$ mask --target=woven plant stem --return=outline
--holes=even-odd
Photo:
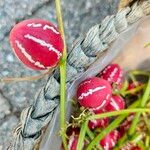
[[[66,132],[66,128],[65,121],[66,123],[65,116],[66,112],[65,111],[66,93],[66,64],[67,50],[65,41],[65,37],[63,23],[61,7],[61,0],[55,0],[56,10],[57,18],[60,32],[62,36],[64,43],[63,55],[60,63],[60,123],[61,135],[63,143],[64,148],[65,150],[69,149],[67,147]]]
[[[141,100],[139,107],[144,107],[145,106],[147,101],[148,101],[150,93],[150,76],[148,82],[147,87]],[[133,135],[135,131],[137,124],[139,121],[139,119],[141,115],[140,111],[139,113],[137,113],[133,121],[129,130],[129,135]]]

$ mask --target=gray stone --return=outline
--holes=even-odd
[[[7,149],[10,144],[12,138],[12,134],[13,128],[17,125],[18,121],[18,118],[17,117],[13,115],[14,116],[9,116],[4,120],[2,124],[0,124],[0,150],[7,150]]]

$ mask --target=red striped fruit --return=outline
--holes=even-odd
[[[123,136],[127,131],[130,127],[133,119],[134,119],[135,115],[134,114],[130,114],[122,124],[120,125],[119,130],[121,136]]]
[[[72,134],[69,138],[68,149],[69,150],[77,150],[77,147],[79,135]],[[85,144],[85,140],[82,144],[82,148],[83,148]]]
[[[88,127],[92,130],[94,130],[96,128],[103,128],[107,126],[108,126],[109,120],[108,118],[104,118],[102,119],[90,120],[88,124]]]
[[[24,64],[30,68],[37,70],[42,70],[47,69],[47,68],[56,66],[59,61],[61,56],[62,56],[63,47],[64,47],[62,38],[57,28],[51,23],[47,21],[40,19],[30,19],[21,22],[14,26],[10,33],[10,43],[13,50],[16,55]]]
[[[100,74],[103,79],[107,80],[110,84],[114,83],[118,85],[121,84],[123,75],[123,71],[119,65],[117,64],[111,64],[109,65],[103,70],[101,74]]]
[[[78,136],[76,136],[73,134],[69,137],[68,150],[76,150],[78,141]]]
[[[102,146],[104,150],[112,150],[112,149],[116,144],[118,140],[120,137],[120,135],[118,131],[117,130],[113,130],[115,131],[112,131],[108,134],[100,141],[100,145]]]
[[[110,96],[111,98],[112,92],[111,87],[108,81],[105,80],[97,77],[92,77],[80,83],[80,84],[77,90],[77,98],[80,105],[86,108],[94,108],[101,109],[105,107],[109,102]]]
[[[125,108],[125,102],[123,98],[121,96],[117,95],[113,95],[110,99],[110,100],[108,104],[107,106],[106,104],[105,110],[108,111],[117,111],[121,110]]]
[[[88,124],[89,128],[92,130],[96,128],[103,128],[107,126],[109,122],[109,119],[107,118],[102,119],[90,120]]]

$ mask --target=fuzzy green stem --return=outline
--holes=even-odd
[[[150,43],[147,43],[143,46],[146,48],[150,46]]]
[[[148,136],[146,136],[145,141],[145,146],[148,147],[149,147],[150,143],[150,137]]]
[[[144,112],[143,115],[144,121],[147,127],[149,133],[150,135],[150,120]]]
[[[131,72],[129,72],[129,75],[132,81],[135,86],[138,86],[138,81],[137,83],[135,75]]]
[[[95,136],[93,132],[88,128],[87,129],[87,134],[91,140],[93,140]],[[97,144],[96,149],[101,150],[103,150],[101,146],[99,144],[98,146]]]
[[[142,140],[138,142],[137,145],[143,150],[148,150]]]
[[[101,131],[103,132],[101,132],[94,138],[92,142],[88,145],[87,150],[91,150],[92,148],[93,147],[106,135],[114,129],[118,127],[121,122],[128,116],[128,114],[124,114],[124,115],[117,117],[110,125],[105,128],[106,129]],[[139,105],[140,99],[136,101],[127,108],[131,109],[129,108],[134,108],[138,106]]]
[[[142,108],[146,105],[147,100],[148,101],[150,93],[150,76],[149,78],[146,89],[141,100],[139,107],[143,107]],[[129,135],[130,135],[134,134],[138,121],[139,123],[139,119],[141,115],[141,114],[139,111],[135,116],[134,120],[132,122],[131,126],[129,130]]]
[[[121,91],[124,91],[128,88],[129,84],[128,80],[126,78],[121,89]]]
[[[143,136],[143,134],[138,134],[134,136],[131,140],[131,142],[136,143],[137,143],[142,140]]]
[[[127,95],[139,92],[140,91],[146,87],[146,85],[142,84],[144,85],[141,85],[133,89],[122,92],[124,94],[122,95]]]
[[[148,71],[135,70],[129,72],[134,75],[138,75],[149,76],[150,74],[150,72]]]
[[[87,118],[88,120],[101,119],[102,118],[115,116],[127,114],[140,112],[141,113],[146,112],[150,112],[150,109],[146,108],[135,108],[133,109],[126,109],[117,111],[109,112],[101,114],[94,115],[90,116]]]
[[[119,140],[115,148],[113,149],[116,150],[120,149],[120,146],[122,146],[127,138],[127,134],[126,134],[122,136]]]
[[[56,10],[57,17],[59,29],[63,39],[64,43],[63,55],[62,56],[60,66],[60,121],[61,135],[63,143],[64,148],[65,150],[69,149],[67,148],[66,131],[65,117],[66,111],[65,112],[66,107],[65,109],[66,91],[66,64],[67,50],[66,46],[64,30],[63,23],[61,7],[61,0],[55,0]]]
[[[77,150],[82,150],[84,144],[84,140],[87,128],[88,128],[88,121],[86,121],[82,124],[80,132],[77,146]]]
[[[87,131],[87,133],[89,137],[91,140],[94,139],[95,135],[94,134],[89,128],[88,126]]]

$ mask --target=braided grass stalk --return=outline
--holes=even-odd
[[[67,65],[67,85],[70,86],[74,80],[78,77],[79,73],[83,73],[97,58],[99,54],[108,49],[111,43],[124,31],[132,24],[134,23],[144,16],[150,14],[150,0],[146,0],[142,2],[135,2],[131,7],[127,7],[118,12],[116,15],[108,16],[100,23],[92,27],[85,36],[82,36],[77,39],[76,43],[73,47],[71,52],[68,54]],[[21,117],[20,123],[14,132],[14,137],[13,142],[10,149],[17,150],[30,150],[34,149],[35,145],[39,142],[42,136],[43,131],[51,120],[57,107],[58,107],[60,98],[59,91],[60,87],[59,78],[59,71],[55,70],[52,75],[50,75],[44,87],[38,93],[33,104],[27,108],[22,112]]]
[[[137,1],[135,0],[120,0],[119,7],[119,9],[123,9],[125,7],[129,6],[131,3]]]

